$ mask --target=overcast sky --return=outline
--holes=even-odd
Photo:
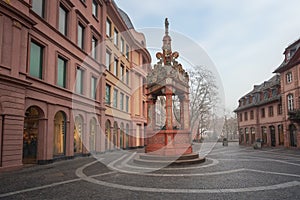
[[[237,106],[237,102],[240,97],[252,90],[254,84],[259,84],[273,76],[272,72],[280,65],[283,59],[283,52],[286,47],[300,37],[300,27],[299,12],[300,4],[299,0],[255,0],[251,1],[247,0],[188,0],[184,1],[174,0],[151,0],[147,1],[135,0],[115,0],[118,6],[126,12],[131,19],[135,29],[154,28],[164,28],[164,21],[165,17],[169,17],[170,27],[172,31],[178,32],[190,38],[203,48],[214,63],[223,83],[225,95],[225,105],[228,110],[234,110]],[[163,38],[156,38],[160,41]],[[181,49],[175,49],[180,52]],[[174,43],[178,42],[173,40]]]

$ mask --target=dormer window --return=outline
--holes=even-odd
[[[288,72],[286,75],[286,81],[287,83],[291,83],[292,81],[292,72]]]
[[[291,49],[287,52],[286,57],[287,62],[288,61],[292,58],[296,51],[296,49]]]
[[[246,100],[246,105],[250,104],[249,103],[249,97],[247,97]]]
[[[272,90],[272,97],[275,97],[277,94],[277,90],[278,89],[274,88]]]
[[[269,95],[267,91],[265,92],[264,93],[264,100],[268,99]]]

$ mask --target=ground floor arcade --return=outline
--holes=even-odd
[[[291,122],[286,123],[264,124],[260,126],[254,126],[240,127],[239,132],[239,143],[242,145],[253,145],[255,141],[260,140],[264,146],[275,147],[281,146],[295,148],[299,148],[300,146],[300,126]]]

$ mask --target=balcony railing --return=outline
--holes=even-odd
[[[290,111],[288,113],[289,119],[293,121],[300,122],[300,109],[296,110]]]

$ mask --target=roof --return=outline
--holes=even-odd
[[[122,9],[118,8],[118,11],[121,17],[125,23],[128,29],[134,29],[134,27],[128,15],[127,16],[127,12],[126,14]]]
[[[281,73],[283,71],[287,70],[291,67],[292,67],[296,64],[295,59],[296,55],[299,55],[300,49],[300,39],[299,39],[293,43],[286,48],[284,52],[285,56],[286,54],[285,58],[281,64],[274,72],[275,73]],[[291,56],[287,59],[287,55]]]
[[[131,21],[129,17],[126,12],[125,12],[117,6],[116,2],[113,0],[111,1],[113,5],[117,10],[122,19],[125,23],[128,29],[134,29],[133,23]]]
[[[271,78],[269,80],[265,81],[259,85],[254,85],[254,89],[239,99],[245,99],[251,96],[255,96],[255,94],[258,94],[265,91],[269,89],[275,88],[279,86],[280,86],[280,75],[276,74]],[[235,112],[246,109],[250,107],[257,106],[268,103],[273,101],[280,100],[280,93],[277,93],[276,95],[266,99],[253,101],[251,103],[244,105],[239,106],[235,111]]]

